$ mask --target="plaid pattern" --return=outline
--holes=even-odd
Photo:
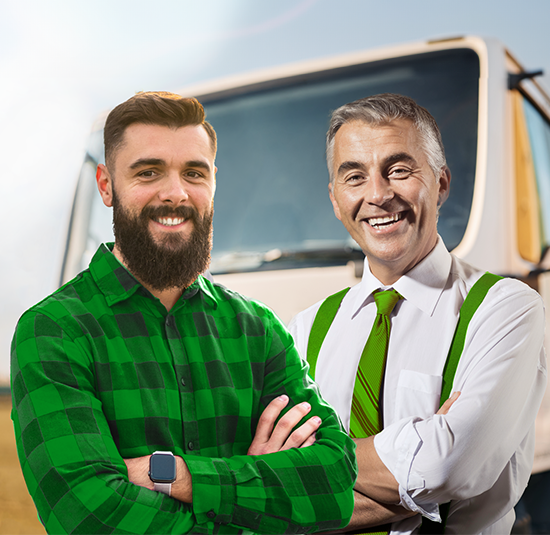
[[[260,533],[302,533],[345,526],[351,517],[356,469],[353,443],[343,432],[335,412],[320,397],[285,328],[268,308],[199,277],[186,291],[169,313],[116,259],[106,246],[100,247],[87,270],[25,313],[19,321],[12,346],[12,374],[13,418],[19,455],[26,484],[49,533],[243,533],[242,529]],[[285,392],[293,402],[308,401],[323,421],[314,446],[255,457],[246,455],[261,412],[271,400]],[[193,505],[189,505],[129,483],[123,459],[151,454],[154,450],[169,450],[183,457],[193,477]]]

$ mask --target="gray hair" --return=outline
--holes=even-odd
[[[344,105],[333,112],[326,138],[326,152],[327,162],[331,184],[335,178],[333,173],[334,141],[336,133],[344,124],[354,121],[362,121],[371,125],[380,126],[388,124],[397,119],[406,119],[413,123],[418,133],[430,167],[438,180],[441,169],[446,167],[446,160],[440,132],[436,122],[432,115],[424,108],[420,106],[411,98],[397,94],[385,93],[364,98]]]

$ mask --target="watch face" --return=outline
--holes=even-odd
[[[176,478],[176,467],[175,458],[173,455],[161,454],[153,454],[150,459],[150,479],[155,482],[162,483],[172,483]]]

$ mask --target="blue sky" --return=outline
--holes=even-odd
[[[265,0],[167,0],[157,3],[147,0],[0,0],[0,101],[3,207],[0,211],[2,260],[0,267],[3,300],[0,309],[0,384],[9,375],[9,344],[19,314],[56,288],[71,203],[88,133],[95,117],[140,90],[175,90],[189,84],[266,67],[388,45],[437,37],[473,34],[495,37],[502,41],[528,69],[544,68],[546,75],[538,80],[550,90],[550,0],[464,0],[460,2],[444,0],[378,0]]]

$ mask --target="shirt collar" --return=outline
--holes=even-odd
[[[92,276],[110,306],[122,301],[128,299],[141,289],[151,295],[148,291],[126,268],[114,255],[112,251],[114,243],[101,244],[91,261],[89,268]],[[217,304],[212,292],[211,283],[200,275],[183,293],[178,302],[192,298],[199,292],[205,297],[204,301],[210,303],[215,308]]]
[[[439,235],[437,243],[431,252],[419,263],[391,286],[400,293],[403,297],[425,313],[431,316],[444,289],[451,269],[452,259]],[[373,291],[385,287],[370,271],[367,258],[365,257],[363,277],[359,285],[359,291],[355,297],[353,305],[353,314],[357,313],[368,302]]]
[[[180,299],[187,299],[193,296],[198,292],[205,297],[204,301],[209,303],[213,308],[217,308],[217,302],[214,295],[212,291],[212,283],[207,279],[201,275],[184,291],[184,293]]]

